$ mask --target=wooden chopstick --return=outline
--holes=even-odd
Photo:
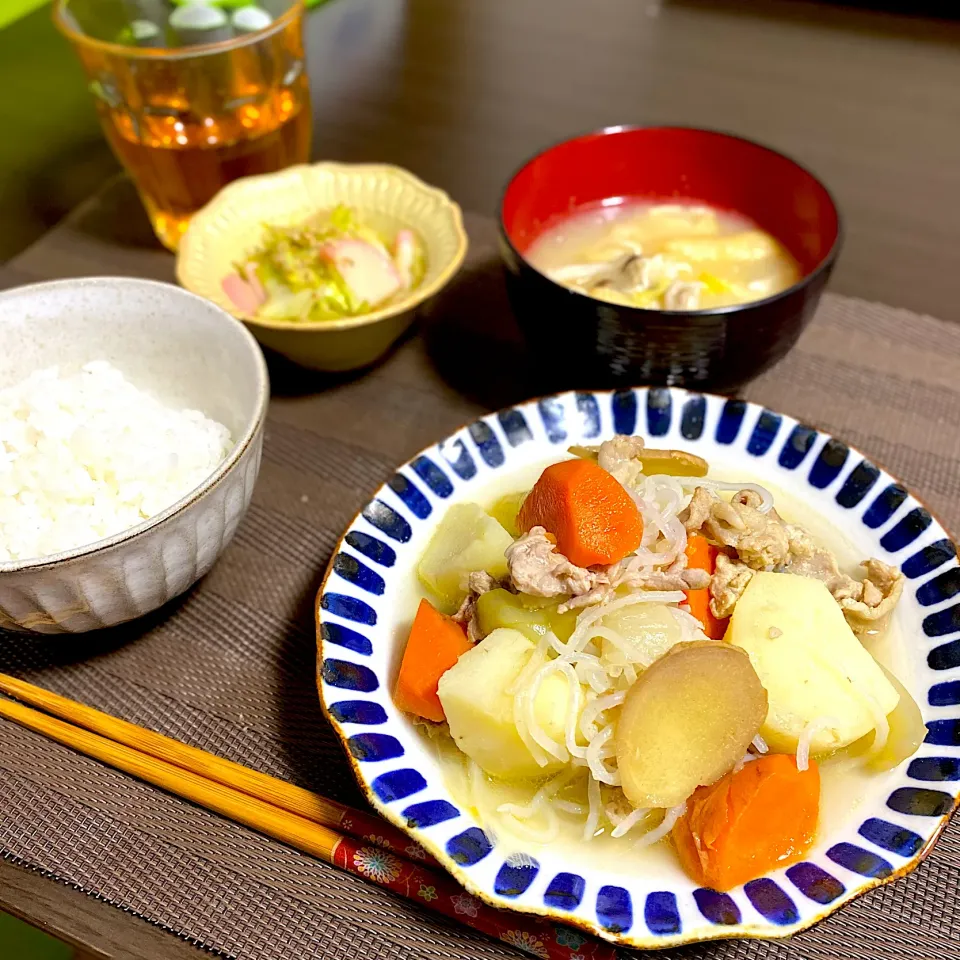
[[[0,715],[73,748],[85,754],[232,819],[245,824],[325,860],[331,860],[340,835],[332,829],[190,771],[45,714],[15,701],[0,699]]]
[[[0,673],[0,691],[21,701],[116,742],[281,808],[313,822],[390,849],[404,849],[414,841],[380,818],[341,804],[294,785],[112,716],[14,677]]]
[[[403,859],[402,855],[341,834],[336,830],[225,784],[14,701],[0,698],[0,716],[26,727],[125,772],[374,883],[456,921],[546,960],[572,960],[576,956],[589,960],[615,960],[616,954],[611,946],[569,931],[561,936],[551,922],[498,910],[467,896],[457,882],[439,870]],[[108,721],[144,734],[150,732],[1,674],[4,691],[20,688],[37,701],[47,701],[62,709],[88,711],[98,725]],[[339,805],[318,797],[322,802],[321,810]],[[151,735],[202,754],[155,733]]]

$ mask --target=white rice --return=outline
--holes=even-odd
[[[226,457],[233,445],[229,429],[195,410],[169,408],[128,381],[120,371],[104,361],[89,362],[76,374],[64,375],[55,367],[34,373],[16,385],[0,390],[0,561],[26,560],[84,546],[128,529],[163,511],[205,480]]]

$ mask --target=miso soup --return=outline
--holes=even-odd
[[[701,310],[761,300],[789,288],[802,276],[797,262],[777,240],[744,216],[693,203],[655,203],[639,201],[591,209],[571,216],[544,232],[525,254],[530,263],[549,278],[585,295],[624,305],[663,310]]]

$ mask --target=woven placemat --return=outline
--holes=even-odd
[[[313,598],[339,533],[395,465],[484,410],[531,395],[542,387],[543,373],[524,353],[503,298],[492,221],[468,216],[472,247],[466,271],[429,312],[422,334],[408,338],[380,367],[358,377],[313,376],[272,360],[274,388],[260,478],[249,514],[211,574],[185,597],[144,621],[101,634],[51,639],[0,633],[0,668],[133,722],[351,804],[363,803],[347,765],[320,712],[314,681]],[[511,948],[468,933],[357,879],[112,770],[8,722],[0,721],[0,848],[3,854],[225,956],[257,960],[517,957]],[[789,357],[745,392],[746,396],[848,439],[906,481],[954,531],[960,527],[960,326],[888,307],[827,295],[814,322]],[[915,875],[868,895],[790,942],[732,941],[669,951],[670,958],[944,958],[960,956],[960,825],[957,821]],[[12,264],[23,279],[102,273],[137,273],[170,279],[171,259],[149,247],[120,246],[89,231],[111,218],[101,199]]]

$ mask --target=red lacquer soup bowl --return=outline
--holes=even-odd
[[[783,155],[748,140],[717,132],[687,128],[618,126],[563,141],[532,158],[516,173],[505,190],[500,210],[501,246],[510,301],[535,356],[569,387],[592,388],[640,383],[694,386],[722,391],[734,389],[774,364],[789,351],[812,316],[840,249],[841,227],[837,208],[826,187],[804,168]],[[524,256],[536,239],[566,216],[616,200],[691,201],[744,215],[781,242],[799,264],[802,277],[791,287],[771,297],[741,305],[694,311],[663,311],[613,304],[571,290],[541,274]]]

